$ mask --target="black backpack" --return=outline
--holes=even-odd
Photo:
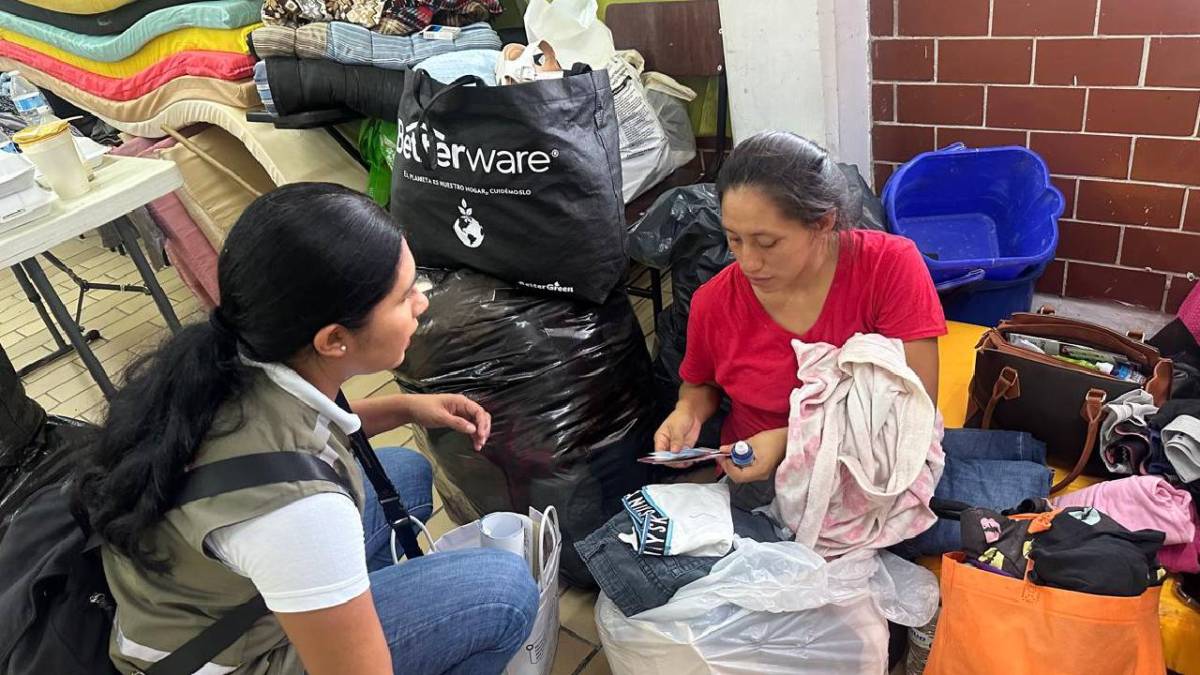
[[[115,608],[102,567],[99,538],[91,535],[84,517],[73,508],[65,484],[49,485],[34,493],[13,516],[6,535],[0,542],[0,578],[7,582],[0,592],[0,675],[111,675],[117,672],[107,653]],[[175,505],[255,486],[303,480],[322,480],[344,484],[342,477],[329,465],[312,455],[296,452],[268,452],[211,463],[191,470]],[[191,675],[243,635],[268,609],[258,595],[199,633],[196,637],[144,671],[144,675]],[[382,507],[407,557],[412,558],[422,555],[404,506],[361,430],[351,436],[352,448],[376,490]],[[348,408],[340,395],[338,403]]]

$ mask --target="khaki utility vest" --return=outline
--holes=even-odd
[[[212,531],[263,515],[302,498],[326,492],[346,493],[338,483],[315,480],[252,487],[191,502],[170,511],[150,535],[154,552],[170,557],[169,570],[162,574],[143,570],[105,545],[103,549],[104,570],[118,608],[109,652],[120,671],[128,675],[147,667],[189,641],[210,624],[258,594],[250,580],[234,572],[206,552],[204,541]],[[259,371],[254,374],[251,386],[239,400],[225,404],[217,414],[214,430],[236,428],[231,433],[210,435],[196,454],[193,467],[251,454],[271,452],[297,452],[314,454],[329,462],[353,489],[352,497],[362,512],[364,495],[361,472],[351,452],[349,438],[336,424]],[[200,675],[298,675],[304,672],[298,656],[273,614],[267,613],[240,639],[196,673]]]

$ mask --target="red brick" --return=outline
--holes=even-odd
[[[894,121],[894,85],[888,84],[877,84],[872,86],[872,103],[873,121],[877,122],[890,121]]]
[[[1032,63],[1032,40],[1010,40],[983,39],[979,40],[938,40],[938,81],[956,83],[1024,84],[1029,82]]]
[[[1191,34],[1200,33],[1200,10],[1194,0],[1101,0],[1099,35],[1128,35]]]
[[[1151,42],[1146,78],[1146,86],[1181,87],[1200,87],[1200,38],[1153,38]]]
[[[1153,138],[1139,138],[1136,142],[1136,147],[1132,172],[1132,178],[1138,180],[1195,185],[1200,185],[1200,141]]]
[[[940,85],[897,85],[896,116],[898,122],[961,125],[979,125],[983,123],[983,110],[984,88],[975,86]]]
[[[987,120],[988,126],[1005,128],[1077,131],[1082,130],[1085,90],[1065,88],[1003,87],[990,87],[988,93],[988,103]]]
[[[1139,83],[1144,43],[1142,39],[1078,39],[1056,40],[1038,40],[1035,79],[1037,84],[1058,85],[1126,85],[1135,86]]]
[[[1079,222],[1070,220],[1059,220],[1059,241],[1056,257],[1106,263],[1116,263],[1122,228],[1117,226]]]
[[[898,0],[898,26],[900,35],[923,36],[987,35],[989,28],[989,0]]]
[[[1170,287],[1168,291],[1165,305],[1163,311],[1169,314],[1176,314],[1184,301],[1198,283],[1195,281],[1190,281],[1185,277],[1173,277],[1170,281]]]
[[[918,154],[934,149],[934,128],[926,126],[905,126],[876,124],[873,128],[873,149],[874,159],[878,161],[905,162]]]
[[[1042,276],[1037,282],[1035,286],[1036,291],[1061,296],[1063,289],[1063,283],[1067,265],[1064,261],[1058,260],[1053,260],[1047,266]]]
[[[869,12],[870,34],[876,36],[890,36],[894,34],[894,0],[871,0]]]
[[[1136,270],[1106,267],[1084,263],[1071,262],[1069,266],[1066,281],[1066,295],[1073,297],[1116,300],[1155,309],[1160,307],[1166,282],[1167,275]]]
[[[1119,178],[1126,178],[1128,173],[1130,150],[1130,138],[1126,136],[1113,136],[1082,134],[1033,133],[1031,139],[1031,148],[1045,159],[1052,173]]]
[[[937,131],[937,147],[941,148],[960,141],[970,148],[1005,146],[1015,145],[1024,147],[1026,143],[1026,133],[1022,131],[978,128],[939,127]]]
[[[896,80],[915,81],[932,81],[934,74],[934,42],[930,40],[875,40],[872,45],[873,78],[878,81]]]
[[[1070,219],[1075,217],[1075,201],[1078,179],[1058,176],[1052,176],[1051,180],[1054,186],[1063,194],[1064,200],[1064,211],[1061,217]]]
[[[1190,136],[1195,131],[1198,109],[1200,105],[1200,91],[1174,91],[1127,89],[1092,89],[1089,100],[1086,130],[1092,132],[1111,132],[1141,134]]]
[[[1192,188],[1189,192],[1183,225],[1183,229],[1187,230],[1200,232],[1200,189]]]
[[[1184,273],[1191,272],[1200,272],[1200,234],[1194,233],[1132,228],[1126,228],[1120,263],[1127,266]]]
[[[876,193],[881,194],[887,181],[897,168],[897,164],[878,162],[874,162],[874,179],[873,188]]]
[[[1108,181],[1080,180],[1076,217],[1082,220],[1140,225],[1172,229],[1178,229],[1183,203],[1184,189],[1177,188]]]
[[[992,27],[992,36],[1093,35],[1096,0],[994,0]]]

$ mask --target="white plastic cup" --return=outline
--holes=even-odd
[[[52,189],[60,198],[69,199],[78,197],[86,193],[90,188],[87,168],[80,157],[67,123],[63,122],[53,122],[27,129],[17,134],[14,138],[26,158],[33,162]]]
[[[499,512],[484,516],[479,522],[481,547],[486,548],[504,550],[525,558],[525,536],[523,519],[515,513]]]

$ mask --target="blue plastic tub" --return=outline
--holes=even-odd
[[[955,321],[990,327],[998,325],[1000,321],[1010,318],[1013,313],[1030,311],[1036,282],[1043,274],[1046,264],[1034,267],[1021,276],[1010,280],[987,280],[979,273],[966,278],[960,278],[937,285],[940,298],[947,319]]]
[[[924,256],[935,283],[972,279],[1006,281],[1024,277],[1053,258],[1058,240],[1057,220],[1064,210],[1064,197],[1051,183],[1045,162],[1036,154],[1023,147],[968,149],[960,143],[944,149],[921,154],[898,169],[885,186],[883,200],[891,232],[913,240]]]

